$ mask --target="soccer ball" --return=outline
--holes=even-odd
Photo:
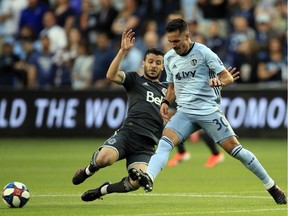
[[[9,182],[3,189],[2,194],[2,198],[4,202],[8,207],[15,208],[20,208],[22,207],[28,202],[30,195],[28,188],[22,183],[18,182]]]

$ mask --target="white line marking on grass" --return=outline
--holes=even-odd
[[[162,197],[190,197],[199,198],[197,197],[204,198],[233,198],[246,199],[248,198],[253,199],[257,198],[258,199],[271,199],[271,197],[267,196],[249,196],[239,195],[217,194],[219,193],[213,194],[206,194],[186,193],[178,193],[180,194],[174,193],[163,193],[159,194],[155,193],[145,194],[146,193],[140,194],[119,194],[115,193],[114,196],[139,196]],[[78,197],[82,195],[83,194],[30,194],[31,197]]]
[[[288,210],[288,209],[282,208],[274,208],[272,209],[256,209],[238,210],[231,210],[221,211],[203,212],[183,212],[175,213],[171,212],[167,213],[163,212],[164,213],[142,214],[136,214],[130,215],[129,213],[129,216],[154,216],[161,215],[159,216],[180,215],[198,215],[217,214],[221,213],[222,214],[240,213],[244,213],[259,212],[277,211],[279,211]],[[126,215],[122,215],[116,214],[118,215],[108,215],[111,216],[128,216]],[[97,215],[100,216],[106,216],[104,215]]]

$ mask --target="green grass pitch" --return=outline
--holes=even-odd
[[[104,140],[97,139],[24,139],[0,139],[0,187],[4,187],[8,183],[12,181],[19,181],[25,184],[29,188],[31,196],[29,202],[21,209],[10,209],[1,200],[0,205],[0,216],[7,216],[17,215],[26,216],[95,216],[146,216],[150,215],[181,216],[191,215],[196,216],[224,216],[286,216],[288,212],[287,205],[277,205],[264,188],[261,182],[240,163],[225,153],[225,161],[216,167],[207,169],[203,166],[209,155],[209,150],[201,140],[196,145],[186,141],[186,147],[191,153],[191,159],[175,167],[166,167],[159,175],[154,185],[154,190],[150,193],[146,193],[141,189],[132,193],[120,194],[112,194],[104,196],[102,200],[86,203],[81,201],[80,197],[86,190],[97,187],[106,181],[116,182],[126,176],[125,161],[118,162],[113,165],[102,170],[82,184],[77,186],[72,185],[71,179],[77,169],[82,167],[89,162],[91,155]],[[279,139],[240,139],[242,145],[254,153],[269,173],[283,190],[287,193],[287,141]],[[171,156],[175,153],[174,149]]]

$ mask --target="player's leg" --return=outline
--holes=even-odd
[[[151,158],[148,165],[147,173],[140,172],[139,170],[133,169],[129,171],[129,175],[134,181],[137,177],[141,186],[148,192],[152,191],[153,186],[153,182],[159,173],[165,166],[168,160],[170,153],[175,145],[184,140],[193,132],[200,129],[193,124],[185,114],[178,111],[171,119],[167,124],[164,129],[163,134],[159,142],[158,147],[155,153]],[[176,129],[173,128],[177,128],[177,133]]]
[[[273,197],[277,204],[286,204],[286,197],[282,191],[276,186],[274,181],[268,174],[256,157],[252,152],[242,147],[229,123],[225,117],[222,112],[216,112],[206,117],[211,119],[214,121],[199,121],[201,126],[216,142],[220,143],[221,147],[228,153],[233,157],[239,160],[242,164],[259,178],[263,182],[264,186]],[[202,119],[204,117],[199,117]]]
[[[124,149],[125,155],[121,154],[121,158],[126,158],[126,164],[127,170],[134,169],[141,170],[145,172],[147,168],[149,160],[154,153],[154,149],[155,141],[147,137],[142,136],[134,133],[135,132],[130,132],[125,134],[128,138],[125,143],[123,143],[122,149]],[[138,179],[134,180],[127,176],[123,178],[118,182],[114,183],[106,182],[99,187],[95,189],[89,190],[83,194],[81,198],[84,201],[92,201],[98,199],[107,194],[114,193],[125,193],[137,190],[140,187]]]
[[[211,154],[208,159],[206,163],[203,165],[206,167],[213,167],[222,162],[223,162],[224,158],[224,154],[218,150],[218,146],[217,145],[214,141],[208,134],[204,132],[202,135],[201,135],[205,143],[210,150]]]
[[[287,202],[286,197],[283,191],[275,184],[274,180],[270,177],[265,169],[258,160],[254,154],[250,151],[242,147],[239,143],[236,137],[233,136],[225,140],[221,145],[231,156],[237,159],[242,162],[242,164],[259,178],[262,182],[267,191],[269,192],[274,199],[277,204],[286,204]]]
[[[125,193],[134,191],[140,188],[139,181],[137,180],[133,181],[129,176],[127,176],[123,178],[118,182],[114,183],[107,182],[103,183],[100,187],[86,191],[81,197],[82,200],[87,202],[102,198],[105,195],[112,193]],[[138,170],[141,170],[146,171],[147,166],[147,162],[146,164],[142,163],[137,163],[133,165],[129,168],[134,168]]]
[[[88,178],[90,177],[100,169],[101,169],[107,166],[111,165],[122,157],[123,157],[124,152],[123,152],[121,147],[125,141],[126,137],[126,136],[122,135],[126,133],[127,132],[125,131],[119,131],[116,133],[111,137],[105,141],[104,145],[99,148],[99,150],[94,153],[93,154],[90,163],[84,168],[79,169],[75,174],[73,177],[72,181],[74,185],[78,185],[82,183]]]
[[[116,149],[104,146],[98,151],[93,154],[92,157],[91,161],[89,165],[82,169],[79,169],[75,174],[72,180],[73,184],[76,185],[83,183],[86,179],[90,177],[94,174],[99,170],[106,167],[111,165],[118,160],[118,153]]]

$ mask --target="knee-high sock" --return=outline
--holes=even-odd
[[[152,179],[153,180],[156,178],[159,173],[165,166],[169,158],[169,155],[174,146],[173,142],[168,138],[168,137],[165,136],[161,137],[158,147],[155,153],[151,158],[148,165],[147,172]]]
[[[241,161],[243,165],[257,176],[263,183],[266,188],[267,189],[271,188],[274,184],[274,182],[263,167],[257,159],[255,155],[251,152],[241,147],[243,146],[239,145],[238,145],[231,151],[230,155]]]

